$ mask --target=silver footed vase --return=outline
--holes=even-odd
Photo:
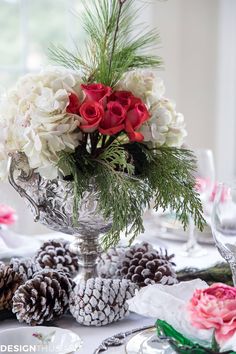
[[[77,222],[75,222],[73,214],[74,196],[73,182],[64,180],[59,178],[51,180],[44,178],[29,167],[27,157],[21,153],[16,153],[11,155],[9,182],[13,187],[27,203],[30,207],[34,215],[34,220],[55,231],[76,236],[70,247],[71,251],[78,255],[79,263],[79,272],[74,281],[86,280],[97,275],[97,262],[101,252],[101,248],[99,240],[101,235],[108,231],[112,225],[112,220],[105,220],[98,208],[99,194],[94,185],[92,179],[87,190],[83,194],[79,204],[77,216]]]

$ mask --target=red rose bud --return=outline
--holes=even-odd
[[[124,130],[124,121],[126,117],[126,111],[119,102],[112,102],[114,101],[107,103],[107,110],[103,119],[100,124],[99,128],[99,132],[102,134],[107,135],[114,135],[120,132],[120,131]]]
[[[143,103],[136,103],[133,109],[132,109],[127,113],[127,117],[125,121],[125,129],[130,140],[139,142],[143,140],[144,136],[140,133],[135,131],[137,130],[141,127],[144,122],[148,120],[149,116],[149,113],[146,107]]]
[[[96,83],[98,84],[92,84],[86,85],[82,84],[81,86],[86,95],[88,100],[92,100],[98,102],[104,99],[105,97],[110,96],[112,90],[111,88],[100,83]]]
[[[99,124],[104,116],[104,111],[103,107],[100,103],[93,101],[87,101],[82,104],[80,108],[80,114],[83,119],[82,124],[81,122],[80,129],[84,132],[89,133],[93,132],[98,128]]]
[[[80,104],[79,99],[77,95],[73,93],[70,93],[69,98],[69,103],[66,110],[67,113],[75,114],[79,114],[79,112]]]

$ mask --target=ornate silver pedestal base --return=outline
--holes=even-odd
[[[25,200],[30,205],[36,220],[51,229],[75,236],[75,240],[71,245],[71,250],[79,256],[80,271],[77,280],[86,279],[96,276],[96,269],[97,259],[101,251],[99,243],[99,235],[108,231],[112,224],[112,220],[105,220],[102,214],[99,210],[99,194],[92,180],[91,180],[87,191],[84,192],[80,200],[78,211],[77,223],[75,223],[73,212],[74,198],[74,193],[73,182],[69,182],[59,178],[52,180],[45,179],[29,167],[27,159],[25,155],[20,153],[15,153],[11,159],[9,181],[13,187]]]
[[[97,276],[97,264],[98,258],[101,252],[101,248],[99,242],[99,235],[89,235],[85,236],[79,235],[75,236],[75,240],[71,243],[70,248],[71,251],[78,255],[79,261],[79,271],[78,275],[74,279],[76,283],[82,280],[87,280],[90,278]]]

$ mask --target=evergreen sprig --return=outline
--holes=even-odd
[[[143,144],[128,144],[127,147],[133,157],[136,168],[136,174],[145,180],[147,180],[153,193],[154,206],[155,210],[161,207],[164,211],[168,208],[174,211],[186,230],[189,220],[189,216],[193,217],[195,224],[202,231],[204,227],[205,223],[201,201],[198,194],[195,190],[195,180],[193,176],[196,166],[196,160],[192,152],[186,149],[171,148],[163,146],[156,149],[150,149]]]
[[[183,226],[187,228],[189,215],[193,217],[198,228],[202,230],[205,224],[201,202],[197,193],[194,189],[195,182],[192,176],[195,165],[195,159],[190,150],[163,147],[156,149],[149,149],[144,145],[138,143],[121,145],[118,141],[114,141],[110,146],[103,150],[95,157],[85,151],[79,151],[75,154],[63,153],[59,162],[59,169],[72,176],[75,197],[74,212],[76,222],[79,202],[84,191],[88,188],[89,182],[92,178],[99,195],[99,208],[106,220],[112,220],[112,226],[109,232],[103,237],[103,246],[107,248],[118,243],[122,230],[131,242],[137,236],[144,231],[143,222],[143,213],[150,205],[150,200],[154,201],[156,210],[161,207],[165,210],[169,208],[175,211]]]
[[[84,4],[83,22],[88,38],[86,49],[86,58],[81,55],[77,49],[77,53],[71,53],[61,46],[52,46],[50,49],[50,55],[53,60],[67,67],[77,70],[82,71],[86,82],[101,82],[106,85],[113,87],[121,78],[125,72],[135,68],[153,68],[161,66],[162,60],[157,56],[147,54],[147,50],[153,48],[159,40],[159,36],[156,30],[148,30],[140,24],[133,25],[136,20],[140,9],[137,9],[135,0],[109,0],[96,0],[90,1],[86,0]]]
[[[127,151],[116,143],[115,142],[100,155],[98,159],[94,160],[95,166],[95,179],[97,187],[100,192],[99,206],[103,212],[104,217],[113,221],[111,230],[103,237],[103,243],[106,248],[118,243],[120,239],[120,235],[121,231],[124,231],[126,237],[131,235],[131,240],[139,234],[144,231],[143,222],[143,213],[145,208],[148,207],[151,199],[151,190],[138,178],[134,174],[134,167],[131,163],[127,162]]]

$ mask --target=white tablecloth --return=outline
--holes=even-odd
[[[118,333],[136,328],[142,327],[146,325],[152,325],[155,323],[155,319],[146,318],[139,316],[135,314],[129,314],[131,315],[122,321],[117,322],[105,327],[87,327],[77,324],[75,320],[68,316],[61,319],[53,324],[62,328],[66,328],[71,330],[78,334],[83,340],[83,345],[77,354],[93,354],[95,349],[99,346],[104,339]],[[21,325],[15,320],[5,320],[0,323],[0,330],[8,328],[12,328],[22,326],[26,325]],[[106,354],[125,354],[124,348],[118,347],[116,348],[111,348]]]
[[[83,346],[79,353],[82,354],[93,354],[94,351],[102,341],[108,337],[121,332],[136,328],[142,327],[146,325],[151,325],[155,323],[155,319],[142,317],[134,314],[130,314],[129,317],[122,321],[105,327],[96,328],[92,327],[84,327],[79,325],[70,317],[65,317],[57,322],[56,325],[60,327],[70,329],[80,335],[83,340]],[[153,245],[167,247],[169,251],[175,253],[177,268],[180,269],[184,267],[193,267],[204,268],[212,265],[219,261],[223,261],[218,253],[214,246],[204,246],[207,251],[207,255],[199,258],[188,258],[181,256],[181,249],[184,243],[169,241],[165,241],[151,238]],[[5,320],[0,323],[0,330],[12,327],[16,327],[21,325],[15,320]],[[117,353],[121,354],[125,353],[123,348],[118,347],[110,350],[107,352],[108,354]],[[144,239],[148,241],[147,234]]]

